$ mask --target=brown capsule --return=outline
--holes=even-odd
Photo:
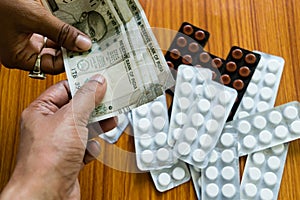
[[[222,60],[219,58],[214,58],[212,61],[212,63],[213,67],[220,68],[223,64]]]
[[[205,39],[205,32],[200,30],[199,30],[195,32],[195,38],[200,41]]]
[[[251,73],[250,69],[246,66],[244,66],[240,68],[239,71],[240,76],[245,77],[249,76],[250,72]]]
[[[255,55],[251,53],[250,53],[246,55],[245,59],[246,63],[250,64],[254,64],[255,63],[257,59]]]
[[[207,53],[206,52],[202,52],[199,56],[200,62],[204,63],[208,63],[210,60],[210,55]]]
[[[226,85],[230,84],[231,80],[230,76],[227,74],[225,74],[221,76],[221,82],[225,85]]]
[[[190,25],[185,25],[183,28],[183,33],[187,35],[191,35],[193,32],[193,27]]]
[[[182,63],[187,64],[187,65],[192,63],[192,57],[189,55],[184,55],[182,59]]]
[[[238,79],[233,82],[233,87],[237,90],[242,90],[244,87],[244,82],[242,80]]]
[[[215,80],[217,76],[216,72],[212,71],[212,80]]]
[[[238,60],[242,58],[243,57],[243,53],[241,49],[236,49],[232,51],[232,56],[233,58]]]
[[[177,49],[172,49],[170,52],[171,59],[172,58],[175,60],[179,59],[181,56],[181,54],[179,50]]]
[[[177,38],[177,45],[180,47],[185,47],[187,45],[187,41],[184,37],[181,37]]]
[[[232,72],[236,71],[237,67],[236,63],[232,61],[228,62],[226,65],[226,69],[228,72]]]
[[[167,66],[168,64],[169,68],[174,68],[174,65],[171,61],[167,61]]]
[[[191,44],[190,42],[188,49],[189,51],[194,53],[198,51],[199,50],[199,46],[196,42],[192,42]]]

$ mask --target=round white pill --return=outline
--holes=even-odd
[[[298,116],[298,112],[297,108],[296,108],[293,106],[288,106],[284,109],[283,114],[284,116],[289,119],[294,119]]]
[[[228,164],[233,162],[234,158],[234,152],[232,150],[228,149],[224,150],[221,154],[221,157],[222,161]]]
[[[261,70],[263,69],[266,63],[264,62],[266,62],[264,58],[262,57],[261,56],[260,62],[259,62],[255,71],[258,69]]]
[[[262,165],[265,161],[265,155],[261,152],[257,152],[253,154],[252,153],[252,158],[253,162],[257,165]]]
[[[153,127],[158,131],[164,130],[163,129],[165,125],[166,121],[163,117],[159,116],[160,117],[155,117],[153,120]]]
[[[254,167],[250,167],[248,171],[248,175],[250,179],[251,180],[255,182],[259,180],[261,177],[261,172],[259,168]]]
[[[218,122],[217,121],[213,119],[209,119],[209,121],[208,119],[205,125],[206,129],[208,132],[209,133],[214,133],[218,130],[219,126]]]
[[[195,128],[190,127],[186,128],[185,130],[183,130],[185,138],[188,142],[193,142],[197,137],[198,136],[197,131]]]
[[[125,114],[121,114],[117,116],[118,120],[118,126],[119,126],[123,125],[126,121],[127,117]]]
[[[251,110],[254,106],[254,102],[252,98],[248,97],[244,97],[242,101],[243,108],[246,110]]]
[[[141,130],[143,132],[148,132],[151,124],[150,125],[150,121],[146,118],[143,118],[138,121],[138,126],[139,130]]]
[[[231,93],[227,91],[223,91],[219,93],[218,99],[220,104],[225,105],[226,105],[231,101],[232,97]]]
[[[218,176],[218,170],[215,166],[211,166],[209,167],[205,170],[205,174],[208,179],[212,181],[215,180]]]
[[[232,184],[228,184],[230,183],[226,184],[222,187],[222,193],[224,197],[228,198],[232,198],[234,197],[236,193],[236,189],[234,185]]]
[[[209,184],[208,184],[205,190],[207,195],[209,196],[207,197],[213,198],[217,197],[219,193],[219,188],[215,183],[211,183]]]
[[[177,168],[174,168],[172,172],[172,176],[175,180],[179,181],[184,179],[186,173],[185,173],[184,169],[180,167],[175,167]]]
[[[258,129],[263,129],[265,128],[267,123],[266,119],[262,116],[256,116],[255,118],[254,116],[253,125]]]
[[[165,187],[169,185],[171,181],[171,179],[170,175],[164,172],[165,173],[161,173],[158,177],[158,182],[161,186]]]
[[[234,170],[234,168],[230,166],[227,166],[223,168],[221,172],[222,178],[226,180],[227,181],[229,181],[233,179],[236,173]]]
[[[195,97],[202,96],[203,96],[203,89],[204,91],[203,87],[204,89],[203,85],[197,85],[194,90],[194,95]]]
[[[246,185],[245,183],[244,191],[245,195],[250,198],[254,198],[257,194],[257,187],[252,183],[247,183]]]
[[[265,130],[264,130],[260,132],[259,135],[259,142],[263,143],[264,144],[270,144],[272,140],[272,135],[269,131]]]
[[[187,119],[187,115],[185,113],[179,112],[181,113],[177,113],[175,117],[175,119],[176,123],[180,126],[182,126],[186,123]]]
[[[236,118],[241,119],[245,117],[248,117],[249,115],[249,113],[245,111],[241,111],[237,113],[237,115],[238,117]]]
[[[264,101],[259,101],[261,102],[257,103],[257,109],[256,107],[257,112],[263,112],[269,109],[270,107],[269,103],[268,103]]]
[[[272,72],[273,73],[277,73],[278,69],[279,70],[281,63],[276,60],[271,60],[269,61],[268,61],[267,65],[268,71]]]
[[[251,81],[256,82],[254,83],[258,83],[261,79],[261,72],[259,70],[255,70],[255,71],[252,77]]]
[[[270,189],[266,188],[263,188],[260,192],[260,199],[263,200],[273,200],[274,198],[273,199],[274,195],[273,193]]]
[[[143,162],[148,164],[152,162],[154,158],[153,152],[149,150],[144,150],[141,154],[141,159]]]
[[[212,150],[210,156],[209,162],[212,164],[216,162],[218,158],[218,155],[216,151],[214,150]]]
[[[148,111],[148,107],[145,103],[145,105],[143,105],[139,107],[136,109],[137,113],[140,117],[145,117],[147,115]]]
[[[182,97],[178,99],[178,105],[181,111],[183,111],[187,110],[190,105],[190,100],[189,99],[185,97]]]
[[[151,108],[151,112],[155,115],[161,115],[164,109],[164,107],[162,103],[157,101],[156,101],[152,103]]]
[[[277,182],[277,175],[272,172],[268,172],[264,174],[263,179],[266,185],[270,187],[274,186]]]
[[[223,146],[227,147],[227,148],[232,146],[234,143],[234,138],[232,134],[230,133],[224,133],[221,135],[221,139],[220,140]]]
[[[202,116],[200,113],[194,113],[192,116],[192,123],[194,127],[199,127],[203,124],[204,120],[203,114]]]
[[[258,90],[258,89],[257,85],[253,83],[249,83],[248,88],[247,86],[247,90],[246,90],[248,95],[253,97],[254,96],[257,94]]]
[[[194,76],[194,72],[192,68],[191,70],[191,67],[186,67],[182,72],[182,78],[186,81],[188,82],[192,80]]]
[[[217,92],[217,90],[215,86],[213,85],[207,85],[204,89],[204,93],[206,98],[211,99],[212,99],[216,96]]]
[[[212,146],[212,138],[211,136],[207,134],[204,134],[200,136],[199,141],[200,146],[204,149],[206,149]]]
[[[189,144],[185,142],[182,142],[178,144],[177,150],[180,155],[185,156],[189,154],[191,149]]]
[[[272,157],[268,158],[267,163],[268,167],[272,170],[275,171],[279,169],[281,164],[280,159],[276,156],[270,156]]]
[[[174,139],[174,140],[178,140],[182,132],[182,129],[180,128],[176,128],[173,132],[172,134]]]
[[[151,136],[148,134],[144,134],[140,136],[140,138],[139,143],[142,147],[147,148],[152,144],[152,140],[153,140]]]
[[[265,75],[264,79],[264,83],[268,86],[272,87],[276,82],[276,80],[277,80],[275,75],[273,73],[269,73]]]
[[[284,144],[280,144],[280,145],[275,146],[271,148],[274,154],[276,155],[280,155],[284,152],[285,148]]]
[[[167,138],[167,134],[164,132],[160,132],[156,134],[154,139],[156,144],[160,146],[162,146],[166,144]]]
[[[255,137],[251,135],[246,135],[248,136],[244,137],[243,142],[243,146],[248,149],[253,149],[256,145],[257,142]]]
[[[183,82],[182,84],[181,82],[180,89],[180,93],[184,96],[189,96],[191,94],[192,90],[192,86],[191,84],[187,82]]]
[[[292,123],[290,127],[291,131],[296,134],[300,134],[300,120],[296,120],[293,122]]]
[[[264,100],[266,101],[271,99],[273,95],[273,92],[271,88],[267,87],[263,87],[260,91],[260,97]]]
[[[169,159],[170,153],[166,148],[161,148],[156,152],[156,156],[158,160],[163,161],[167,161]]]
[[[201,83],[205,82],[204,81],[212,79],[212,74],[210,70],[201,70],[201,73],[198,73],[196,77],[198,82]]]
[[[280,139],[284,139],[288,136],[289,132],[287,128],[285,126],[281,125],[280,125],[276,127],[275,130],[275,136]]]
[[[200,162],[204,161],[205,157],[206,156],[204,151],[200,149],[197,149],[193,152],[192,157],[194,161],[199,163]]]
[[[104,133],[105,136],[109,138],[113,138],[118,134],[118,130],[116,127],[114,128],[113,129],[109,131]]]
[[[202,181],[201,176],[200,176],[197,181],[199,187],[201,188],[202,186]]]
[[[206,113],[210,108],[210,102],[209,101],[205,99],[201,99],[198,103],[197,105],[200,112],[202,113]]]
[[[278,111],[271,111],[268,117],[269,121],[272,123],[276,125],[280,123],[282,120],[282,114]]]
[[[221,119],[220,120],[225,118],[225,109],[224,107],[220,105],[217,105],[213,107],[212,110],[212,116],[217,119]]]

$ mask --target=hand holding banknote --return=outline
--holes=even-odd
[[[44,8],[39,0],[32,0],[28,1],[20,0],[1,0],[0,9],[0,24],[1,28],[0,35],[0,63],[9,68],[16,68],[28,71],[32,70],[36,62],[39,55],[41,55],[41,71],[50,74],[57,74],[64,71],[61,46],[74,51],[87,51],[91,46],[91,41],[86,35],[77,29],[53,16],[49,11]],[[48,40],[44,41],[44,37],[48,37]]]

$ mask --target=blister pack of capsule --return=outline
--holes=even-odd
[[[236,91],[211,80],[207,79],[203,80],[202,71],[207,69],[196,68],[189,66],[181,65],[178,70],[177,83],[175,89],[174,101],[170,123],[169,135],[172,135],[174,129],[181,128],[179,136],[174,146],[174,154],[180,159],[199,168],[204,168],[207,164],[208,160],[207,156],[215,146],[221,133],[226,120],[235,101],[237,95]],[[189,115],[191,120],[187,120]],[[182,99],[186,99],[183,102]]]
[[[276,145],[292,141],[296,139],[300,138],[300,120],[299,111],[300,107],[299,102],[294,101],[274,108],[269,110],[251,115],[243,118],[239,120],[235,120],[229,123],[235,128],[239,135],[239,156],[243,156],[251,153],[263,150]]]
[[[158,191],[163,192],[169,190],[186,182],[190,180],[190,174],[187,166],[184,162],[180,161],[176,162],[172,167],[159,170],[151,170],[150,173],[156,188]]]
[[[202,195],[201,199],[204,200],[208,199],[211,200],[216,199],[220,200],[233,199],[239,199],[239,191],[240,187],[239,174],[239,161],[237,145],[237,134],[233,131],[233,127],[227,125],[223,130],[217,145],[211,153],[208,165],[203,169],[201,170],[202,174]]]
[[[133,128],[136,154],[137,164],[138,168],[143,171],[156,170],[161,169],[167,167],[171,167],[174,162],[175,158],[172,152],[172,148],[167,144],[167,135],[169,128],[169,123],[167,109],[166,98],[164,94],[153,101],[149,103],[132,110]]]
[[[261,55],[261,59],[254,73],[245,93],[241,102],[237,110],[237,115],[234,116],[234,119],[239,118],[253,114],[258,112],[262,112],[268,109],[272,108],[275,103],[276,98],[282,74],[284,67],[284,59],[280,57],[264,53],[257,51],[253,51]]]
[[[99,135],[99,137],[110,143],[113,143],[117,142],[120,137],[127,126],[129,122],[129,120],[127,116],[127,114],[121,114],[117,116],[117,118],[118,122],[116,127],[109,131]]]
[[[255,199],[268,200],[277,199],[284,167],[287,152],[288,144],[281,144],[260,152],[257,152],[252,154],[245,166],[245,171],[242,180],[240,189],[241,199]]]

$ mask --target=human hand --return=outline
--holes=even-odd
[[[41,54],[41,71],[48,74],[57,74],[64,71],[61,46],[74,51],[85,51],[89,50],[92,44],[90,39],[86,35],[75,28],[65,23],[58,19],[42,6],[40,0],[30,0],[26,1],[22,0],[1,0],[0,5],[0,25],[1,29],[0,34],[0,63],[9,68],[16,68],[28,71],[33,70],[36,61],[39,54]],[[48,39],[44,47],[44,37],[48,37]]]
[[[80,199],[80,191],[77,177],[80,170],[83,166],[84,157],[87,144],[91,155],[97,156],[100,152],[100,146],[95,140],[91,140],[88,144],[88,132],[87,125],[90,114],[96,105],[100,103],[104,96],[106,89],[106,80],[101,76],[94,76],[83,86],[79,89],[71,101],[69,101],[69,95],[70,93],[67,81],[63,81],[51,87],[25,109],[22,114],[21,125],[21,132],[20,145],[15,169],[9,182],[2,194],[2,199]],[[101,124],[103,129],[107,129],[113,120],[112,118]],[[85,162],[90,161],[90,155],[85,158]]]

